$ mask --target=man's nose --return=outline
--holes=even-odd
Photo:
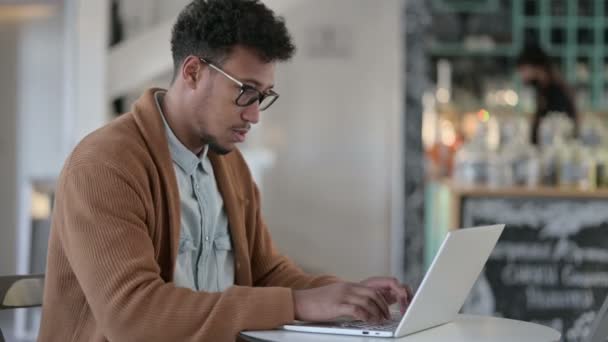
[[[259,102],[257,101],[256,101],[245,109],[242,113],[242,119],[252,124],[256,124],[259,122],[260,118]]]

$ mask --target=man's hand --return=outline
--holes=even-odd
[[[383,296],[386,302],[390,305],[399,302],[402,314],[404,314],[408,307],[413,297],[413,293],[410,287],[404,284],[400,284],[396,278],[388,277],[373,277],[360,282],[366,286],[378,290]]]
[[[319,322],[333,321],[341,317],[347,317],[353,319],[371,322],[378,322],[390,318],[389,305],[381,292],[383,287],[377,286],[377,289],[363,284],[342,282],[318,288],[303,290],[293,290],[295,318],[297,320]],[[377,285],[375,281],[371,283]]]

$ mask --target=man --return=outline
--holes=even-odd
[[[259,121],[261,111],[269,107],[279,96],[273,91],[275,63],[290,59],[295,49],[282,20],[257,0],[195,0],[181,12],[174,27],[171,43],[175,67],[174,80],[168,90],[154,89],[146,91],[129,112],[88,136],[75,149],[66,162],[58,183],[49,248],[40,341],[234,341],[240,331],[273,328],[293,320],[328,321],[344,316],[370,321],[380,321],[389,317],[388,305],[399,301],[404,311],[412,294],[393,278],[371,278],[360,283],[349,283],[330,276],[313,277],[303,272],[275,249],[261,215],[259,192],[242,157],[234,144],[244,141],[251,126]]]
[[[517,60],[517,69],[519,74],[524,82],[532,86],[536,92],[536,98],[537,108],[533,118],[531,130],[531,143],[537,145],[539,142],[539,131],[541,120],[551,112],[561,112],[571,119],[576,131],[577,131],[577,118],[575,102],[571,91],[562,79],[558,72],[554,67],[548,55],[539,47],[535,45],[525,46]]]

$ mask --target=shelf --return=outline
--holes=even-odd
[[[490,48],[470,48],[458,43],[452,44],[440,43],[442,44],[434,44],[429,50],[432,56],[467,57],[483,57],[487,56],[494,57],[513,57],[517,54],[510,45],[502,44],[498,44],[494,47]]]
[[[524,16],[523,21],[525,25],[532,25],[537,26],[544,22],[548,23],[550,27],[555,27],[564,28],[569,26],[587,28],[593,28],[596,24],[604,26],[608,22],[602,17],[578,17],[558,16],[547,15],[543,16]]]
[[[480,13],[494,12],[498,10],[499,6],[498,0],[432,0],[432,4],[435,9],[441,11],[450,13],[451,12],[455,13],[459,12]]]
[[[574,188],[558,187],[548,187],[544,186],[532,188],[520,187],[498,188],[493,188],[485,186],[476,186],[470,187],[457,185],[450,181],[443,182],[456,194],[463,196],[494,197],[539,197],[562,198],[604,198],[608,199],[608,189],[582,190]]]

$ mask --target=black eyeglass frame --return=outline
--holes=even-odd
[[[222,69],[206,59],[199,56],[200,61],[206,64],[223,75],[230,80],[236,84],[240,87],[240,91],[238,95],[234,101],[237,106],[242,107],[247,107],[258,101],[260,106],[259,109],[261,112],[267,109],[273,104],[274,104],[279,97],[279,94],[270,89],[267,93],[263,93],[251,85],[245,84],[233,76],[227,73]],[[256,95],[245,101],[241,100],[248,91],[255,92]],[[266,103],[262,103],[267,99],[271,99]]]

